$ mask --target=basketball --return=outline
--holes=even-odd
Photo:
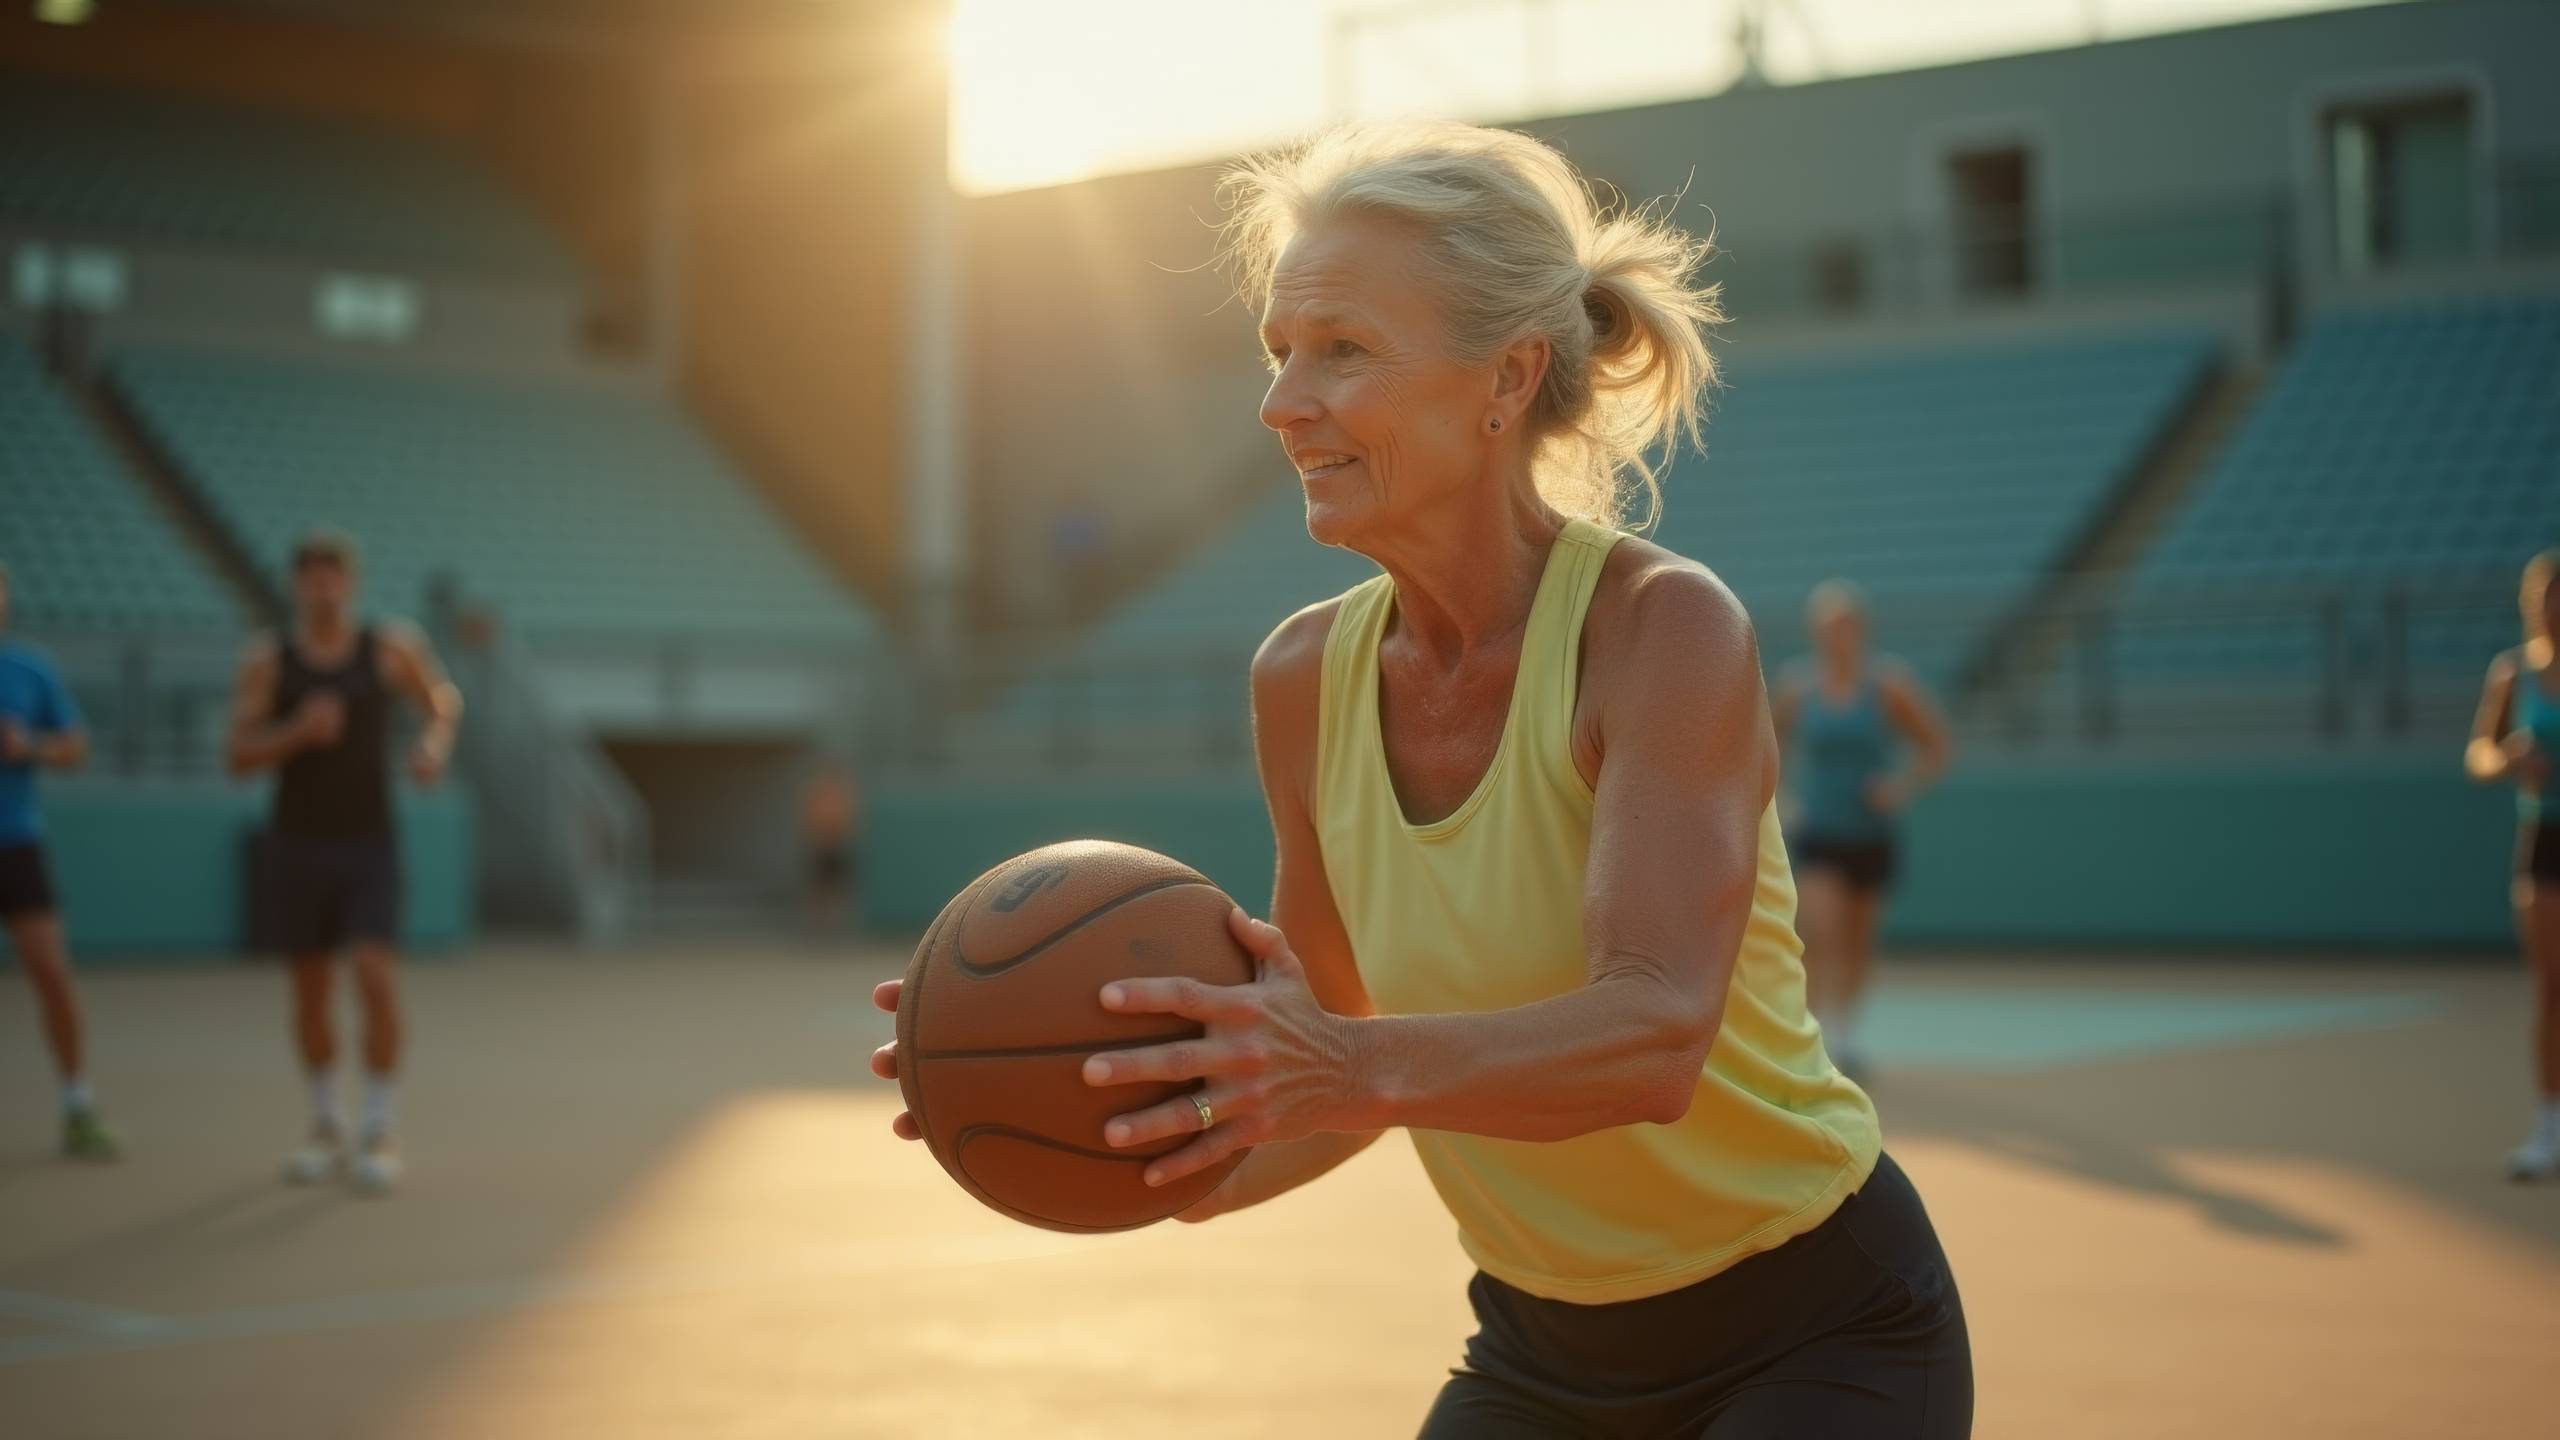
[[[1088,1086],[1080,1069],[1091,1054],[1195,1038],[1204,1033],[1197,1023],[1162,1014],[1116,1014],[1102,1008],[1098,991],[1114,980],[1185,975],[1218,986],[1253,980],[1253,964],[1227,929],[1232,900],[1198,872],[1164,855],[1111,841],[1079,840],[1044,847],[1006,861],[965,888],[934,920],[907,969],[897,1015],[900,1085],[933,1156],[964,1189],[1001,1214],[1048,1229],[1080,1233],[1145,1226],[1182,1210],[1212,1191],[1242,1158],[1242,1151],[1203,1171],[1151,1188],[1142,1179],[1146,1162],[1190,1142],[1188,1134],[1115,1150],[1102,1139],[1105,1121],[1197,1089],[1197,1082]]]

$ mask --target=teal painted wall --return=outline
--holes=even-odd
[[[1890,916],[1890,938],[1906,942],[1976,943],[2458,946],[2510,944],[2507,881],[2515,821],[2512,794],[2466,784],[2451,756],[2436,764],[2405,763],[2383,768],[2260,764],[1974,769],[1921,801],[1907,821],[1907,877]]]
[[[83,958],[117,953],[238,950],[243,930],[245,837],[265,813],[264,785],[69,777],[48,782],[44,794],[48,846],[74,948]],[[475,929],[471,798],[456,787],[400,796],[400,828],[406,890],[404,944],[424,951],[467,944]]]
[[[2065,946],[2467,946],[2509,944],[2506,880],[2514,817],[2510,795],[2464,784],[2451,760],[2370,765],[1975,765],[1924,799],[1908,821],[1905,878],[1891,915],[1891,938],[1900,943]],[[1085,783],[1039,787],[901,783],[874,793],[865,904],[880,925],[918,930],[970,879],[1008,856],[1053,840],[1088,835],[1143,844],[1189,861],[1259,914],[1267,905],[1273,850],[1257,788],[1244,778],[1179,783]]]

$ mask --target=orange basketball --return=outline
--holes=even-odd
[[[1102,1139],[1106,1120],[1198,1089],[1198,1082],[1090,1086],[1080,1069],[1091,1054],[1198,1037],[1203,1027],[1175,1015],[1114,1013],[1101,1008],[1099,990],[1113,980],[1180,975],[1223,986],[1250,982],[1254,966],[1226,926],[1233,901],[1198,872],[1161,854],[1108,841],[1082,840],[1052,845],[1011,859],[974,881],[937,916],[906,971],[897,1017],[899,1072],[903,1096],[936,1160],[973,1196],[1008,1216],[1049,1229],[1084,1232],[1135,1228],[1163,1219],[1208,1194],[1242,1158],[1242,1151],[1203,1171],[1151,1189],[1142,1179],[1145,1162],[1190,1142],[1188,1133],[1118,1150]]]

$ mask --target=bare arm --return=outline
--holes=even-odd
[[[1252,673],[1252,707],[1258,768],[1274,831],[1277,856],[1271,913],[1274,924],[1291,938],[1317,1002],[1334,1015],[1364,1017],[1374,1013],[1324,871],[1312,814],[1313,778],[1323,650],[1337,605],[1329,603],[1300,612],[1274,632],[1256,656]],[[1193,1223],[1260,1203],[1321,1177],[1375,1141],[1381,1130],[1322,1131],[1297,1140],[1257,1147],[1220,1188],[1176,1217]]]
[[[1774,754],[1779,764],[1778,801],[1783,819],[1791,826],[1795,823],[1800,798],[1792,788],[1784,761],[1800,714],[1804,683],[1800,667],[1791,664],[1780,671],[1770,696]]]
[[[245,655],[236,673],[226,745],[226,764],[231,775],[239,776],[270,768],[282,762],[308,743],[301,715],[281,721],[270,720],[279,665],[277,650],[272,641],[260,640]]]
[[[38,694],[34,726],[26,725],[14,716],[0,715],[0,761],[60,770],[75,769],[87,758],[89,738],[59,678],[47,667],[39,672],[43,693]]]
[[[1879,689],[1887,718],[1914,748],[1914,761],[1903,774],[1889,782],[1894,808],[1906,805],[1938,780],[1947,770],[1953,751],[1952,732],[1944,716],[1922,683],[1904,667],[1894,665],[1881,672]]]
[[[410,759],[412,774],[423,784],[431,784],[442,775],[463,710],[462,695],[445,673],[426,636],[412,625],[393,624],[384,626],[383,662],[386,682],[427,717]]]
[[[1718,582],[1694,565],[1648,562],[1592,633],[1585,683],[1600,686],[1601,752],[1585,893],[1586,984],[1562,996],[1500,1012],[1382,1018],[1364,1025],[1364,1098],[1386,1123],[1525,1140],[1555,1140],[1628,1123],[1674,1121],[1686,1112],[1712,1042],[1751,907],[1761,818],[1775,788],[1776,754],[1753,633],[1740,606]]]
[[[2528,737],[2509,731],[2509,720],[2520,669],[2516,656],[2512,652],[2499,654],[2489,667],[2470,736],[2464,751],[2464,770],[2476,783],[2493,784],[2509,779],[2531,763],[2526,759],[2532,748]]]
[[[1781,756],[1790,743],[1801,706],[1802,682],[1796,670],[1791,667],[1781,672],[1770,695],[1770,707],[1774,745]]]
[[[88,752],[89,742],[85,728],[75,725],[56,730],[27,730],[12,719],[0,717],[0,759],[60,770],[74,769],[84,762]]]
[[[1317,1006],[1282,930],[1246,920],[1237,927],[1263,968],[1254,985],[1221,988],[1184,980],[1132,980],[1104,988],[1107,1008],[1183,1014],[1209,1027],[1203,1042],[1100,1055],[1086,1069],[1091,1083],[1206,1077],[1227,1121],[1148,1169],[1151,1182],[1190,1173],[1245,1145],[1401,1125],[1540,1142],[1643,1121],[1669,1122],[1685,1114],[1716,1031],[1756,885],[1758,829],[1775,784],[1774,749],[1755,644],[1739,603],[1699,567],[1624,546],[1610,564],[1623,578],[1615,595],[1606,580],[1586,638],[1585,682],[1597,715],[1595,811],[1585,886],[1586,984],[1549,1000],[1493,1012],[1356,1018]],[[1198,1128],[1186,1100],[1113,1120],[1105,1139],[1123,1146]]]

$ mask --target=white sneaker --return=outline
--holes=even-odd
[[[354,1188],[360,1193],[376,1196],[386,1195],[396,1187],[403,1173],[402,1163],[391,1137],[386,1132],[367,1136],[354,1158],[351,1172]]]
[[[306,1142],[286,1157],[282,1167],[283,1177],[287,1183],[298,1185],[315,1185],[325,1183],[336,1177],[346,1162],[346,1147],[342,1133],[334,1121],[316,1121]]]
[[[2506,1158],[2506,1173],[2510,1180],[2521,1182],[2550,1179],[2560,1175],[2560,1134],[2547,1125],[2538,1129]]]

